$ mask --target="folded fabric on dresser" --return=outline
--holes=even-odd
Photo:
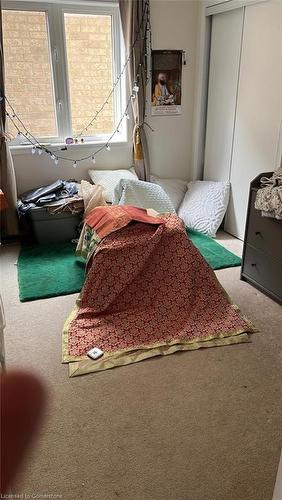
[[[257,192],[255,203],[255,208],[261,211],[262,216],[273,217],[271,218],[282,219],[282,166],[269,178],[263,176],[260,180],[261,184],[261,188]]]

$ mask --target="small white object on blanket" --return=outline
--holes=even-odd
[[[176,213],[172,203],[166,193],[159,185],[138,180],[121,179],[115,190],[114,195],[113,204],[122,205],[132,205],[141,208],[149,209],[150,208],[155,210],[160,213],[168,212],[169,213]]]
[[[170,199],[173,205],[175,210],[177,211],[182,201],[187,190],[187,182],[180,179],[172,178],[164,179],[166,178],[161,178],[153,174],[150,178],[150,182],[157,184],[162,187]]]

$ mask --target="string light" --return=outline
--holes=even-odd
[[[109,103],[109,101],[121,79],[126,69],[129,62],[134,56],[134,50],[135,46],[139,39],[143,40],[142,34],[142,30],[144,21],[145,19],[145,30],[146,32],[150,31],[149,46],[151,49],[151,26],[149,17],[150,13],[149,0],[145,1],[145,2],[140,23],[137,30],[135,39],[132,44],[131,49],[127,58],[119,75],[116,80],[113,87],[109,93],[104,103],[98,111],[96,111],[94,118],[84,127],[76,137],[80,137],[86,131],[89,126],[91,126],[98,116],[103,110],[105,106]],[[145,43],[144,45],[146,48],[147,36],[144,37]],[[138,67],[142,67],[142,63],[140,62]]]
[[[35,155],[36,149],[36,148],[37,147],[33,146],[31,151],[33,155],[34,153]]]
[[[128,99],[124,113],[122,115],[120,120],[112,134],[102,146],[93,153],[77,160],[62,156],[56,156],[54,153],[60,150],[51,151],[39,142],[28,130],[20,118],[16,113],[8,98],[4,95],[3,97],[6,101],[12,111],[12,116],[7,113],[7,114],[18,132],[19,137],[24,136],[32,146],[32,152],[37,150],[39,155],[40,155],[44,152],[50,155],[51,159],[53,159],[56,165],[59,163],[59,159],[66,161],[73,162],[73,168],[77,168],[78,162],[91,159],[94,165],[96,162],[96,155],[106,148],[107,152],[111,150],[109,143],[117,132],[118,134],[120,130],[119,128],[125,118],[130,119],[128,112],[128,109],[131,104],[131,99],[136,99],[136,95],[139,90],[138,80],[140,76],[137,72],[135,82],[132,90],[133,92]],[[140,33],[142,29],[145,17],[149,15],[149,3],[146,1],[142,19],[137,34],[137,35],[131,47],[130,53],[126,60],[121,72],[116,81],[112,89],[106,99],[104,103],[91,120],[76,138],[82,135],[83,131],[87,131],[88,127],[92,126],[97,117],[108,103],[126,68],[126,67],[130,60],[134,55],[134,47],[139,38],[144,39],[142,58],[147,50],[147,37],[140,37]],[[21,131],[14,119],[15,117],[23,128],[24,132]],[[145,63],[144,70],[148,80],[147,62]],[[141,62],[136,65],[140,68],[143,66]],[[151,48],[151,36],[148,40]],[[146,25],[150,24],[147,18],[146,20]],[[145,31],[149,31],[147,27]]]
[[[42,145],[35,139],[40,146],[35,146],[26,134],[23,134],[27,139],[33,147],[39,151],[44,152],[50,155],[53,160],[57,160],[55,163],[60,159],[73,162],[73,166],[75,169],[78,165],[78,161],[86,160],[91,158],[93,162],[96,162],[95,156],[99,153],[105,148],[108,152],[111,149],[109,143],[118,131],[121,124],[125,117],[129,117],[128,113],[128,109],[130,105],[132,96],[130,96],[127,102],[125,110],[116,128],[112,134],[108,139],[107,143],[103,144],[100,148],[93,153],[77,160],[73,160],[73,159],[60,156],[56,156],[55,154]],[[13,119],[11,120],[18,131],[18,135],[21,135],[20,131],[17,125]],[[94,161],[93,160],[94,157]]]

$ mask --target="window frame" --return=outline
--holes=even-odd
[[[51,145],[64,145],[66,137],[73,137],[68,70],[67,54],[65,32],[64,14],[106,15],[111,17],[112,43],[112,66],[113,84],[121,73],[125,59],[125,52],[123,40],[121,33],[121,25],[118,2],[80,1],[60,1],[52,0],[48,2],[37,0],[3,0],[2,5],[2,10],[46,12],[47,31],[52,84],[53,88],[54,106],[55,117],[58,136],[54,137],[35,137],[40,143]],[[90,144],[101,144],[106,142],[116,127],[125,109],[127,98],[127,86],[125,81],[126,71],[123,77],[115,89],[113,102],[114,124],[112,132],[108,134],[98,134],[94,136],[83,136],[85,145]],[[113,138],[112,143],[127,142],[128,128],[124,120]],[[16,147],[20,144],[17,139],[11,142],[11,147]],[[27,146],[29,141],[21,141],[20,146]],[[96,109],[90,115],[94,116]]]

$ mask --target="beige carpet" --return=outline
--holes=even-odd
[[[45,383],[49,391],[49,404],[38,440],[29,454],[24,471],[13,489],[13,493],[61,495],[63,499],[108,500],[114,499],[133,500],[271,500],[280,454],[281,406],[278,399],[281,394],[281,366],[278,355],[281,351],[282,319],[280,306],[247,284],[239,280],[239,267],[218,271],[217,276],[232,298],[262,332],[252,336],[252,343],[180,353],[98,373],[70,379],[67,374],[67,366],[61,365],[61,328],[76,299],[74,295],[21,304],[18,299],[16,272],[17,246],[2,247],[2,286],[8,326],[6,330],[7,367],[31,368]],[[222,233],[218,239],[228,248],[240,253],[242,243]]]

